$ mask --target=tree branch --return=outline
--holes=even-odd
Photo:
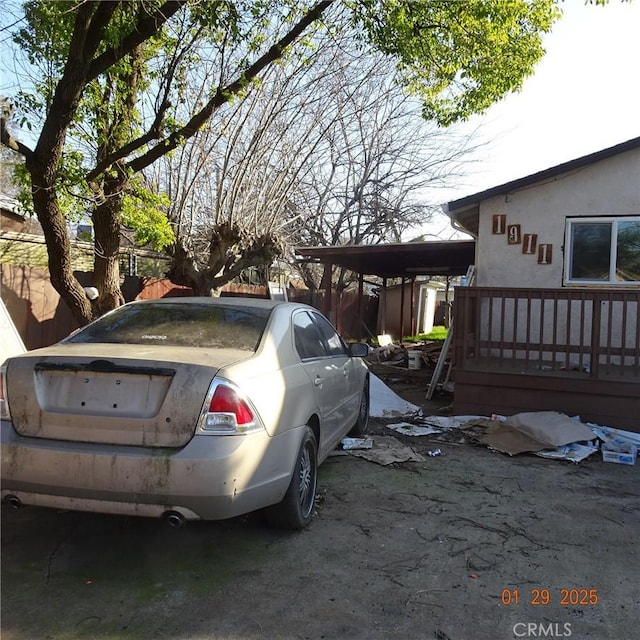
[[[25,158],[29,158],[33,155],[33,151],[28,147],[12,136],[8,130],[6,117],[3,115],[0,119],[0,144],[5,146],[20,154]]]
[[[87,81],[93,80],[140,45],[157,33],[164,24],[178,11],[186,4],[186,0],[170,0],[142,18],[133,26],[129,35],[123,39],[119,45],[108,50],[93,60],[87,73]],[[101,4],[117,4],[111,2]]]
[[[83,91],[87,83],[87,72],[93,56],[103,37],[105,28],[118,5],[118,2],[102,2],[96,7],[92,2],[84,2],[78,8],[63,74],[56,87],[51,106],[42,128],[35,152],[44,156],[51,167],[56,164],[61,153],[67,129],[76,112]]]
[[[287,48],[312,24],[320,18],[323,13],[336,0],[322,0],[309,10],[292,29],[251,65],[247,69],[244,73],[226,87],[218,89],[212,98],[201,110],[194,114],[188,123],[157,144],[144,154],[128,163],[129,168],[137,173],[179,146],[187,139],[191,138],[202,127],[215,111],[232,97],[241,91],[272,63],[281,58]]]
[[[191,43],[183,46],[181,51],[176,52],[164,74],[163,82],[164,88],[161,93],[161,98],[153,121],[146,132],[142,135],[126,144],[101,160],[86,176],[87,181],[94,180],[116,162],[126,157],[155,140],[161,138],[161,130],[165,115],[171,104],[169,98],[170,87],[179,63],[189,51],[190,46],[197,38],[202,29],[198,29],[197,33],[191,37]]]

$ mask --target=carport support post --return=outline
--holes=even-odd
[[[332,294],[332,279],[333,263],[325,263],[322,282],[322,286],[325,295],[324,298],[322,311],[327,318],[331,320]]]
[[[414,332],[414,325],[415,293],[415,283],[416,279],[414,275],[410,279],[411,292],[410,299],[410,323],[409,334],[412,335],[417,332],[417,326]]]
[[[362,316],[363,306],[364,279],[364,274],[359,272],[358,283],[358,301],[357,305],[358,311],[358,330],[361,331],[363,326],[363,320]]]
[[[383,276],[383,284],[382,289],[381,302],[379,306],[379,310],[378,314],[381,319],[380,333],[383,335],[387,333],[387,320],[386,316],[387,310],[387,278]]]
[[[401,290],[400,313],[400,344],[402,344],[404,333],[404,317],[405,295],[405,278],[403,275],[401,278]]]

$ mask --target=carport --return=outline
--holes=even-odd
[[[442,241],[369,245],[317,247],[296,247],[296,255],[299,262],[321,264],[324,268],[324,276],[321,288],[325,293],[322,311],[330,318],[332,314],[332,296],[330,296],[333,271],[336,267],[348,269],[358,274],[358,312],[361,320],[362,299],[364,288],[365,276],[376,276],[382,278],[382,291],[386,291],[388,279],[400,279],[402,286],[409,282],[413,292],[413,284],[417,276],[424,275],[453,277],[465,275],[470,265],[475,264],[475,240],[456,240],[454,241]],[[401,289],[402,298],[399,311],[400,315],[400,326],[404,329],[404,285]],[[413,314],[414,304],[410,304],[409,326],[413,326]]]

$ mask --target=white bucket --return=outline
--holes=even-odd
[[[422,355],[421,351],[417,350],[407,350],[408,358],[408,369],[417,370],[421,368]]]

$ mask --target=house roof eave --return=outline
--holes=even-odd
[[[450,201],[443,206],[444,211],[451,219],[453,224],[457,223],[465,230],[477,237],[479,211],[481,202],[493,197],[507,194],[533,185],[542,182],[554,179],[563,174],[640,147],[640,136],[616,145],[572,160],[509,182],[470,195],[456,200]]]

